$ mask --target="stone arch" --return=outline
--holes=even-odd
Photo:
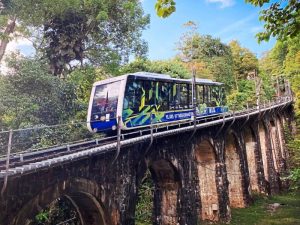
[[[250,126],[246,126],[243,132],[246,150],[246,155],[249,173],[251,190],[256,192],[260,191],[258,179],[258,172],[257,174],[258,168],[258,162],[257,158],[258,152],[258,145],[254,131]]]
[[[177,168],[170,161],[163,159],[158,160],[154,161],[149,165],[149,169],[152,175],[155,187],[154,196],[154,215],[155,219],[159,224],[170,225],[176,225],[178,222],[177,208],[178,202],[178,192],[179,188],[180,175]]]
[[[201,216],[202,220],[206,220],[217,221],[219,220],[219,204],[218,193],[216,183],[216,157],[214,149],[212,145],[209,141],[205,139],[200,142],[196,144],[194,154],[197,165],[197,169],[199,182],[199,186],[201,202]]]
[[[64,196],[71,202],[73,206],[76,210],[79,216],[82,225],[111,225],[110,219],[108,218],[108,214],[103,206],[96,197],[99,192],[98,188],[97,183],[81,178],[63,181],[44,189],[37,195],[24,205],[17,215],[13,223],[13,224],[18,225],[26,225],[30,224],[31,219],[42,209],[58,198]]]
[[[229,194],[230,206],[234,208],[241,208],[246,206],[245,204],[243,191],[243,187],[242,183],[243,179],[241,169],[241,162],[240,155],[238,152],[238,145],[237,138],[234,134],[233,132],[228,132],[225,138],[225,161],[227,174],[227,178],[229,182],[228,188],[229,190]]]

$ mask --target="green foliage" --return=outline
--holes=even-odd
[[[36,220],[38,224],[43,224],[48,221],[48,216],[49,216],[48,214],[50,213],[43,211],[39,212],[35,217],[35,221]]]
[[[60,224],[77,225],[81,224],[80,221],[79,216],[71,202],[66,197],[62,197],[49,204],[45,209],[38,213],[30,224],[31,225],[47,225]]]
[[[0,76],[0,123],[1,129],[7,130],[10,128],[16,129],[23,128],[34,128],[29,130],[15,131],[13,135],[13,143],[12,152],[20,151],[28,149],[34,149],[42,147],[47,147],[84,139],[91,138],[92,134],[87,130],[85,121],[86,119],[89,97],[92,85],[96,81],[106,78],[107,74],[102,70],[89,67],[80,70],[76,70],[65,80],[60,79],[51,75],[47,69],[48,67],[45,62],[36,59],[20,58],[19,56],[11,59],[9,63],[11,71],[7,76]],[[8,134],[0,134],[0,152],[5,152],[7,147]],[[56,124],[65,124],[65,125],[50,127],[45,126]],[[76,123],[72,123],[75,119]]]
[[[246,48],[242,48],[238,42],[236,41],[231,41],[229,44],[231,50],[233,61],[233,70],[236,86],[238,89],[238,81],[240,80],[247,79],[248,75],[251,73],[256,73],[254,72],[258,70],[258,60],[255,56],[250,50]]]
[[[122,74],[138,72],[142,71],[158,73],[167,74],[171,75],[172,77],[179,78],[186,78],[190,77],[190,74],[186,68],[185,68],[183,63],[176,59],[169,60],[165,60],[153,61],[142,59],[136,59],[136,60],[120,68],[120,69],[117,74]]]
[[[285,193],[285,194],[266,197],[267,196],[255,196],[255,200],[253,204],[246,208],[238,209],[232,209],[232,217],[231,222],[225,224],[232,225],[291,225],[295,225],[300,223],[300,216],[299,212],[300,208],[300,192],[292,192],[290,193]],[[268,210],[268,204],[278,203],[283,204],[274,212]]]
[[[275,1],[271,3],[268,8],[261,11],[260,21],[261,20],[265,22],[264,27],[265,31],[258,33],[257,36],[259,42],[264,40],[268,41],[271,36],[276,37],[281,40],[285,40],[288,38],[292,38],[299,34],[300,28],[300,2],[296,0],[289,0],[287,1]],[[270,2],[269,0],[247,0],[245,1],[254,5],[261,7]]]
[[[186,67],[195,70],[197,77],[210,79],[225,83],[227,90],[231,89],[234,81],[232,71],[232,67],[233,63],[231,51],[229,47],[221,42],[219,38],[214,38],[209,35],[201,35],[196,31],[197,27],[194,22],[189,21],[185,26],[190,29],[182,36],[178,44],[179,56],[177,57],[184,61],[185,61]]]
[[[176,4],[174,0],[157,0],[156,4],[155,5],[155,9],[159,17],[165,18],[169,16],[174,12],[176,11]]]
[[[287,144],[289,152],[289,163],[291,168],[290,173],[291,174],[287,177],[291,182],[291,188],[294,189],[300,189],[300,139],[299,135],[294,138],[292,138],[292,136],[288,127],[285,127],[285,135],[288,142]]]
[[[256,103],[256,99],[252,97],[255,96],[255,88],[254,81],[245,80],[241,80],[239,83],[239,89],[237,90],[234,90],[227,96],[227,104],[231,110],[239,110],[244,109],[248,106],[246,105],[249,104],[249,106],[257,104]],[[237,91],[240,90],[242,91]]]
[[[270,76],[265,72],[263,71],[262,70],[259,74],[259,76],[262,82],[261,93],[260,91],[261,100],[263,101],[268,100],[272,100],[274,97],[276,93],[276,91],[273,83],[274,83]]]
[[[295,189],[300,189],[300,168],[294,168],[296,169],[292,169],[288,178],[292,183],[292,188]]]
[[[31,38],[37,33],[39,37],[34,41],[38,49],[40,54],[47,58],[51,66],[51,72],[56,75],[66,74],[70,70],[76,65],[73,61],[77,62],[77,66],[87,63],[98,66],[109,65],[119,65],[120,63],[127,62],[130,55],[136,55],[143,56],[147,51],[147,44],[141,39],[142,31],[146,28],[149,23],[149,16],[144,14],[140,1],[136,0],[119,0],[115,1],[103,0],[65,0],[61,1],[55,0],[30,0],[26,1],[20,0],[10,0],[11,10],[8,10],[8,14],[16,16],[19,23],[28,28],[34,31],[29,34]]]
[[[29,124],[57,124],[74,114],[74,109],[76,109],[73,100],[75,98],[74,85],[70,83],[49,75],[45,62],[32,59],[18,58],[14,58],[8,63],[11,67],[11,72],[6,76],[1,76],[0,101],[0,119],[2,124],[6,127],[17,128],[25,126]]]
[[[153,199],[153,192],[154,186],[153,188],[153,183],[150,172],[148,170],[139,188],[138,193],[138,201],[136,206],[135,215],[135,223],[138,225],[147,225],[152,224],[152,219]]]

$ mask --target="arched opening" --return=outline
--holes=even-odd
[[[239,156],[237,152],[237,143],[232,133],[226,135],[225,144],[225,160],[227,173],[227,177],[229,182],[229,194],[230,206],[236,208],[240,208],[245,207],[245,204],[243,196],[242,183],[242,177],[240,165],[240,160]]]
[[[27,203],[20,211],[15,219],[15,225],[58,224],[67,224],[65,223],[80,225],[110,225],[110,223],[103,207],[96,198],[94,194],[96,193],[97,187],[93,182],[86,181],[85,179],[78,179],[73,182],[67,182],[65,181],[50,187],[44,190]],[[45,220],[44,223],[37,223],[41,220]]]
[[[268,147],[266,135],[266,131],[263,123],[261,122],[259,122],[259,126],[258,131],[259,129],[259,135],[261,151],[262,158],[263,164],[263,166],[265,178],[266,181],[269,182],[268,163],[267,157]]]
[[[276,118],[276,122],[278,134],[279,141],[280,145],[281,155],[283,159],[287,159],[286,158],[285,143],[284,130],[281,118],[278,115]]]
[[[257,144],[253,130],[249,127],[247,127],[244,131],[244,137],[246,149],[246,153],[247,161],[249,172],[251,189],[252,191],[259,192],[258,180],[257,167],[257,162],[256,155],[258,151],[257,150]]]
[[[216,171],[215,166],[216,168],[215,156],[213,148],[209,141],[205,140],[200,143],[196,145],[195,152],[195,157],[197,164],[198,175],[200,191],[201,201],[201,216],[202,220],[206,220],[217,221],[219,218],[219,209],[218,196],[216,184]]]
[[[63,196],[57,199],[56,199],[43,209],[40,210],[29,223],[31,225],[40,225],[63,224],[67,223],[69,224],[80,225],[84,222],[82,222],[82,217],[79,211],[77,206],[72,199],[67,196]]]
[[[150,170],[152,175],[155,186],[154,195],[154,218],[159,224],[170,225],[174,225],[178,223],[177,208],[179,181],[180,180],[178,171],[169,161],[163,159],[152,162],[150,166]]]
[[[136,206],[135,211],[135,224],[137,225],[152,224],[153,222],[153,201],[154,189],[154,185],[152,177],[150,170],[147,170],[138,188],[138,197]]]
[[[280,160],[279,158],[281,154],[279,145],[279,141],[277,135],[276,125],[274,120],[271,120],[270,123],[270,129],[271,143],[272,153],[274,165],[275,171],[278,172],[280,171]]]

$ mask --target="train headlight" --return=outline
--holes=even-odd
[[[106,119],[106,117],[105,116],[101,116],[100,119],[100,121],[105,121]]]
[[[116,125],[113,125],[112,128],[112,130],[116,130],[117,126],[116,128]]]
[[[100,116],[96,115],[94,117],[95,120],[99,119],[99,117]]]

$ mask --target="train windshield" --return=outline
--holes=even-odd
[[[106,116],[106,118],[108,113],[110,118],[111,119],[116,116],[117,107],[118,101],[119,89],[120,85],[120,81],[119,81],[111,83],[105,84],[100,85],[96,87],[94,96],[93,100],[92,111],[92,120],[96,120],[101,118],[102,116]]]

